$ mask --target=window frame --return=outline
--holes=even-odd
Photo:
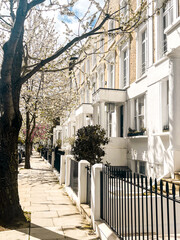
[[[165,129],[163,128],[166,126],[168,126],[167,132],[168,130],[169,132],[169,79],[165,78],[167,79],[163,80],[160,84],[161,88],[161,101],[160,103],[161,115],[160,132],[164,132]]]
[[[138,79],[142,77],[146,74],[148,67],[148,55],[149,57],[148,48],[148,27],[146,23],[145,22],[137,31],[137,37],[136,46],[137,44],[136,60],[137,64],[136,69],[136,78]],[[145,42],[145,66],[143,71],[143,67],[142,69],[143,62],[142,55],[143,48],[142,50],[142,35],[145,31],[146,32],[145,39],[144,44]]]
[[[144,31],[142,31],[141,36],[141,75],[144,75],[147,69],[147,49],[148,51],[147,46],[147,29],[144,29]],[[143,36],[144,34],[144,38]],[[144,51],[143,49],[144,47]]]
[[[94,46],[92,50],[92,68],[94,68],[97,64],[97,46]]]
[[[89,57],[86,61],[86,73],[89,74],[90,72],[90,61]]]
[[[108,47],[109,49],[114,42],[115,42],[114,35],[115,35],[113,31],[112,32],[108,32]],[[114,29],[115,27],[115,22],[112,18],[110,21],[109,19],[108,26],[108,30]],[[111,25],[112,23],[112,27]]]
[[[81,84],[83,84],[85,80],[85,63],[83,63],[81,69]]]
[[[171,0],[171,7],[168,7],[164,12],[162,7],[160,10],[159,15],[155,17],[156,23],[156,35],[155,33],[156,39],[156,61],[160,60],[161,58],[165,56],[165,54],[167,51],[167,44],[166,29],[170,27],[178,16],[178,4],[177,0]],[[168,23],[166,27],[165,25],[164,18],[167,16],[169,16],[168,19]],[[158,8],[160,8],[162,3],[163,2],[158,2],[156,6]],[[169,17],[172,13],[172,18],[170,22],[169,21]],[[169,1],[167,3],[169,6]],[[171,9],[171,13],[170,15],[170,11]]]
[[[83,87],[80,92],[80,104],[83,104],[85,101],[85,89]]]
[[[141,129],[141,128],[145,128],[146,127],[145,118],[145,94],[144,94],[142,95],[141,95],[135,98],[134,101],[134,110],[133,119],[134,129],[138,131],[142,130]],[[143,99],[143,113],[140,113],[139,105],[140,99]],[[143,117],[143,122],[144,122],[143,126],[141,125],[140,124],[141,120],[139,119],[142,119]]]
[[[101,51],[99,51],[102,55],[104,52],[104,46],[105,48],[104,44],[105,46],[105,41],[104,36],[101,36],[99,43],[99,50]],[[103,45],[102,43],[103,41]]]
[[[106,120],[107,136],[109,137],[113,137],[113,114],[114,114],[116,110],[114,109],[116,108],[114,103],[106,103],[106,108],[105,106],[106,112]]]
[[[120,89],[124,89],[128,87],[129,87],[130,81],[130,59],[129,44],[129,40],[128,43],[121,48],[120,49],[120,77],[119,81]],[[127,59],[126,64],[126,84],[124,84],[124,69],[125,71],[124,66],[124,53],[127,52],[126,61]]]

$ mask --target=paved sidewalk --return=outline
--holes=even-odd
[[[21,205],[24,211],[31,211],[31,221],[30,228],[24,229],[12,230],[8,231],[0,232],[0,240],[58,240],[62,239],[71,240],[81,239],[84,240],[99,239],[87,223],[83,216],[79,214],[77,208],[73,204],[59,183],[47,164],[39,157],[38,153],[34,153],[31,159],[31,165],[32,169],[28,170],[22,169],[20,167],[19,182],[19,192]]]

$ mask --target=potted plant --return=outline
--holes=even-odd
[[[144,134],[146,130],[146,128],[141,128],[140,131],[138,131],[135,129],[128,128],[128,132],[127,136],[129,137],[136,136],[144,135]]]

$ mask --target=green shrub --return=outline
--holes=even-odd
[[[61,138],[60,140],[59,138],[56,142],[57,147],[60,148],[61,148],[62,142]]]
[[[106,136],[106,131],[99,125],[95,125],[91,126],[89,125],[78,130],[77,133],[77,137],[72,147],[72,153],[77,161],[83,160],[87,160],[92,165],[96,163],[100,163],[102,161],[102,157],[105,155],[105,151],[103,150],[103,146],[107,144],[108,144],[109,140]]]

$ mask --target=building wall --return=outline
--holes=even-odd
[[[110,133],[108,119],[112,118],[111,127],[110,143],[106,148],[106,155],[103,162],[109,162],[113,165],[128,165],[134,171],[140,172],[153,177],[161,177],[172,173],[176,170],[180,170],[180,165],[178,160],[180,156],[180,132],[179,128],[180,108],[179,80],[180,72],[178,65],[180,60],[180,36],[179,1],[173,0],[173,20],[164,30],[163,25],[163,20],[166,16],[161,7],[157,15],[152,11],[158,7],[160,3],[149,0],[148,3],[147,15],[151,16],[148,20],[143,22],[130,34],[117,34],[109,48],[107,31],[104,35],[104,53],[96,52],[97,63],[93,68],[92,63],[93,54],[87,57],[90,59],[90,67],[89,72],[86,66],[87,58],[85,61],[85,66],[84,70],[86,74],[84,84],[80,86],[79,91],[81,96],[81,90],[87,87],[87,81],[90,81],[92,111],[87,112],[84,107],[81,114],[75,114],[76,129],[87,124],[87,117],[91,117],[91,124],[99,124],[106,129],[108,136]],[[113,88],[109,90],[109,71],[111,63],[114,64],[114,77],[115,83]],[[128,56],[128,68],[127,83],[123,87],[124,79],[124,59],[126,49]],[[101,36],[87,40],[86,44],[91,43],[89,50],[92,54],[96,41],[99,49]],[[143,126],[145,134],[133,137],[128,135],[129,128],[139,130]],[[122,1],[111,0],[110,5],[113,10],[119,9],[119,3]],[[104,85],[100,87],[100,69],[103,73]],[[120,113],[120,109],[123,105],[123,127]],[[86,101],[85,96],[79,103],[78,109]],[[136,12],[136,1],[132,1],[133,8]],[[105,25],[106,32],[109,27],[109,20]],[[145,57],[145,70],[143,70],[143,60]],[[144,115],[144,125],[140,123]],[[137,114],[140,108],[143,114]],[[143,46],[146,50],[143,56]],[[95,80],[96,88],[92,85]],[[76,70],[76,77],[80,71]],[[98,21],[100,22],[101,16]]]

